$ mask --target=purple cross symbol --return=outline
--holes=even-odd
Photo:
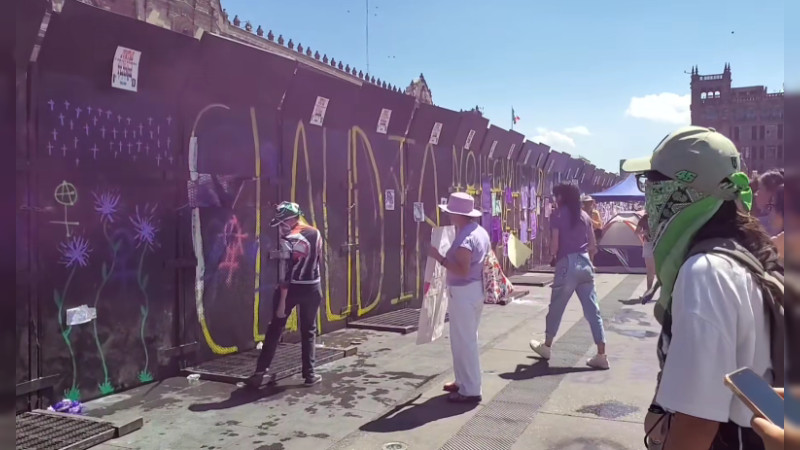
[[[149,144],[147,144],[145,145],[146,153],[147,154],[149,154],[149,148],[150,150]]]
[[[82,108],[78,107],[76,107],[75,110],[76,114],[76,118],[79,118],[81,111],[82,113]]]
[[[103,109],[98,107],[97,109],[98,115],[101,115],[102,117],[103,113]]]
[[[101,135],[104,140],[105,138],[106,132],[106,128],[104,126],[100,128],[101,132]]]
[[[140,152],[142,143],[140,142],[142,141],[138,141],[136,142],[137,148],[137,152]]]
[[[84,128],[86,135],[87,137],[89,133],[89,128],[88,124],[89,123],[85,124]]]
[[[116,151],[114,154],[115,160],[117,158],[118,154]]]
[[[168,159],[170,162],[171,165],[173,162],[173,156],[170,155],[168,158]]]
[[[136,130],[134,130],[136,129],[132,130],[132,138],[136,138]]]
[[[138,127],[139,131],[140,136],[141,135],[143,131],[143,125],[141,122]]]
[[[167,137],[166,142],[168,150],[170,147],[171,142],[171,138],[169,137]]]
[[[121,115],[117,115],[118,123],[121,123],[122,118]]]
[[[74,148],[77,149],[78,139],[77,137],[74,137]]]
[[[128,125],[132,124],[131,123],[131,119],[132,118],[128,117],[126,119]]]
[[[64,116],[62,112],[58,117],[60,121],[61,126],[64,126]]]
[[[69,124],[70,130],[73,130],[74,128],[74,124],[72,120],[70,120]]]
[[[93,120],[93,125],[95,125],[96,127],[98,119],[97,118],[95,115],[92,120]]]
[[[122,150],[122,145],[123,145],[121,141],[120,140],[118,144],[119,148],[120,153]]]
[[[62,144],[61,151],[62,149],[62,156],[65,156],[67,148],[65,144]]]
[[[169,116],[166,119],[167,123],[170,124],[171,124],[172,118],[173,117]]]
[[[160,145],[160,140],[157,140],[157,148],[161,149],[159,148],[161,148]]]
[[[152,139],[154,138],[154,134],[152,130],[150,130],[150,138]]]
[[[111,114],[112,116],[112,111],[108,110],[107,109],[106,114],[107,119],[110,119]]]
[[[87,109],[87,114],[90,115],[91,115],[93,108],[90,106],[88,106]]]
[[[135,153],[132,157],[133,161],[136,161],[136,156]]]
[[[160,125],[158,125],[157,128],[157,134],[161,135],[160,134]]]
[[[112,151],[113,151],[113,142],[109,142],[109,150]]]
[[[80,165],[79,164],[79,158],[76,157],[75,162],[76,166]]]
[[[52,155],[52,149],[54,148],[51,142],[48,142],[47,148],[48,150],[48,155]]]
[[[147,120],[149,125],[151,126],[152,124],[153,119],[152,117],[148,117]]]
[[[54,107],[54,103],[55,103],[51,98],[47,103],[49,104],[51,112],[52,110],[53,112]]]
[[[56,141],[57,139],[58,133],[56,129],[53,129],[51,133],[53,137],[53,140]]]
[[[128,139],[127,138],[128,131],[126,127],[124,130],[124,138]]]
[[[128,152],[130,155],[131,151],[132,145],[129,141],[127,144]]]
[[[157,166],[160,166],[160,160],[163,158],[159,155],[161,154],[157,154],[155,160],[156,158],[157,164]]]
[[[96,160],[96,156],[98,149],[96,145],[96,143],[91,149],[92,152],[95,160]]]
[[[70,102],[65,100],[64,102],[65,108],[66,109],[68,110],[70,105]]]
[[[115,139],[117,139],[117,134],[118,132],[116,128],[113,128],[112,132],[114,140]]]

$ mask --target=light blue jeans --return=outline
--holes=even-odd
[[[589,323],[595,344],[605,344],[605,339],[603,322],[600,313],[594,280],[594,269],[590,259],[588,253],[572,253],[560,259],[556,265],[549,309],[546,319],[546,337],[554,339],[557,333],[567,304],[574,293],[576,293],[582,305],[584,316]]]

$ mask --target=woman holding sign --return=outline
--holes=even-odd
[[[491,247],[489,235],[475,220],[483,214],[474,208],[474,198],[466,193],[452,193],[447,204],[438,206],[441,210],[447,213],[457,232],[453,244],[443,257],[435,247],[429,248],[429,256],[439,262],[447,271],[446,281],[450,292],[448,307],[450,326],[450,336],[454,367],[455,381],[445,385],[444,389],[450,393],[448,400],[452,402],[465,403],[476,403],[481,401],[481,373],[478,342],[478,328],[484,301],[483,262]]]

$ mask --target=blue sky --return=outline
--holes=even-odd
[[[698,64],[701,74],[721,73],[726,62],[731,62],[734,86],[765,85],[772,91],[781,91],[784,81],[784,1],[778,0],[745,1],[741,0],[635,0],[509,1],[445,0],[370,0],[369,35],[370,73],[403,88],[423,72],[432,92],[435,105],[455,110],[481,106],[491,122],[509,128],[512,105],[521,120],[514,128],[534,140],[550,144],[553,148],[585,157],[604,169],[617,171],[620,159],[649,153],[669,131],[689,122],[689,69]],[[366,71],[366,0],[220,0],[229,13],[298,42]]]

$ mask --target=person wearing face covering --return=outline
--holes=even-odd
[[[305,223],[298,204],[289,202],[282,202],[276,208],[275,215],[270,224],[279,230],[282,257],[279,269],[280,280],[274,303],[274,314],[266,332],[264,345],[258,359],[255,372],[247,381],[248,386],[257,388],[261,385],[273,359],[288,317],[292,310],[297,307],[301,343],[302,375],[305,385],[311,386],[321,381],[321,376],[315,373],[315,342],[318,311],[322,301],[320,263],[322,256],[323,242],[320,231]]]
[[[723,383],[725,375],[746,366],[777,388],[784,385],[783,320],[776,320],[783,300],[764,293],[765,281],[739,257],[748,256],[769,273],[782,273],[775,246],[757,219],[749,214],[753,199],[748,178],[741,170],[740,155],[732,141],[712,128],[689,126],[673,132],[657,146],[652,156],[623,162],[622,170],[636,174],[645,193],[656,269],[661,288],[654,315],[662,327],[657,347],[660,369],[655,398],[644,421],[649,448],[679,450],[764,449],[764,444],[751,427],[752,412]]]

